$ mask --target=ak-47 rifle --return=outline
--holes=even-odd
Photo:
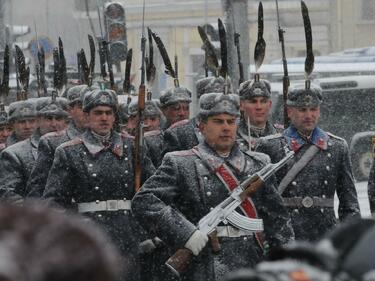
[[[27,67],[26,68],[25,57],[21,49],[16,45],[15,44],[16,56],[16,66],[17,82],[17,86],[20,91],[17,94],[17,99],[20,100],[26,100],[27,98],[30,74],[30,69],[31,68]]]
[[[278,22],[278,32],[279,42],[281,43],[282,57],[284,75],[283,76],[283,101],[284,113],[283,111],[284,117],[284,126],[286,129],[289,125],[289,120],[287,114],[287,103],[288,87],[289,89],[290,82],[288,74],[287,62],[285,52],[285,46],[284,35],[285,31],[282,29],[280,25],[279,12],[278,0],[276,0],[277,24]]]
[[[145,99],[146,95],[145,90],[145,49],[146,45],[145,30],[144,22],[145,18],[145,0],[143,2],[143,13],[142,26],[141,47],[141,51],[142,55],[141,62],[141,82],[139,87],[138,98],[137,126],[135,137],[135,180],[134,178],[135,186],[135,191],[138,192],[141,186],[141,164],[143,156],[143,139],[144,119]]]
[[[266,180],[286,164],[294,156],[294,152],[290,150],[284,158],[277,163],[273,164],[272,163],[268,164],[258,172],[250,176],[233,190],[228,197],[202,218],[200,220],[197,226],[200,231],[208,236],[214,232],[215,232],[216,228],[221,222],[226,221],[240,229],[250,229],[246,224],[246,220],[243,219],[242,216],[235,211],[247,198],[252,196],[256,193],[258,189],[262,187]],[[189,249],[183,248],[185,249],[180,249],[171,257],[167,260],[166,265],[178,276],[185,271],[191,260],[193,254]]]
[[[308,89],[310,88],[310,82],[309,77],[313,70],[314,66],[314,58],[312,42],[313,42],[311,24],[309,16],[308,9],[304,1],[301,1],[301,10],[304,24],[306,43],[306,50],[305,71],[305,80],[306,78],[305,88]]]

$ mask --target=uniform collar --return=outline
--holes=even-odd
[[[303,139],[294,127],[291,126],[284,130],[283,134],[288,143],[289,147],[295,152],[299,150],[303,145],[307,143],[305,139]],[[311,138],[310,143],[314,145],[323,150],[327,150],[327,144],[329,137],[327,133],[320,129],[321,128],[316,127],[313,132]]]
[[[69,125],[66,131],[67,135],[70,139],[73,139],[81,135],[82,133],[83,132],[79,130],[73,121],[72,120],[69,124]]]
[[[276,130],[272,124],[268,121],[267,121],[265,126],[263,130],[261,132],[257,132],[257,131],[250,128],[251,137],[253,137],[257,138],[262,137],[276,133]],[[247,123],[242,117],[239,125],[238,130],[239,135],[243,138],[248,139],[248,128]]]
[[[33,133],[30,138],[30,142],[33,147],[36,148],[38,147],[38,144],[41,137],[41,133],[39,128],[37,129],[36,129]]]
[[[218,155],[216,151],[209,146],[204,140],[199,145],[195,147],[199,152],[202,158],[209,166],[211,168],[215,171],[223,164],[226,163],[228,164],[238,172],[243,172],[245,165],[245,158],[243,153],[241,152],[237,143],[235,143],[228,157],[224,158]]]
[[[90,130],[86,130],[81,136],[83,143],[88,150],[92,155],[95,155],[101,151],[107,149],[107,148],[93,136]],[[111,143],[108,149],[112,151],[112,152],[120,158],[123,154],[123,141],[121,137],[118,133],[114,132],[112,132],[112,134]]]

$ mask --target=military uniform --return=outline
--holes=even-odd
[[[65,208],[72,208],[97,222],[108,234],[121,253],[123,258],[124,280],[139,280],[139,251],[138,244],[142,231],[135,222],[130,211],[131,200],[135,193],[134,182],[134,173],[133,152],[134,148],[133,139],[119,134],[113,131],[104,139],[89,129],[79,137],[64,143],[56,149],[53,164],[49,174],[43,197]],[[113,91],[105,90],[96,90],[84,96],[83,111],[88,112],[97,106],[109,106],[116,110],[117,104],[117,97]],[[142,168],[143,172],[142,177],[143,181],[155,171],[150,159],[145,158]]]
[[[296,153],[294,161],[289,167],[279,171],[277,176],[284,203],[289,211],[295,233],[297,239],[314,241],[318,239],[337,224],[334,209],[334,196],[336,191],[339,201],[338,215],[341,221],[353,217],[360,217],[360,213],[347,144],[345,140],[326,132],[317,127],[311,132],[310,138],[302,137],[295,127],[292,125],[281,134],[266,137],[260,140],[256,150],[268,154],[272,162],[276,162],[285,156],[285,151],[290,149]],[[320,106],[322,97],[320,89],[297,89],[291,91],[288,96],[288,106],[308,108]],[[299,171],[296,175],[291,174],[291,170]],[[302,158],[307,160],[298,161]]]
[[[55,158],[47,182],[43,198],[52,200],[65,208],[69,208],[77,204],[78,211],[99,223],[109,234],[113,241],[121,252],[125,259],[126,280],[137,280],[138,276],[137,272],[138,246],[137,227],[130,212],[130,201],[134,195],[133,140],[113,132],[111,146],[107,148],[100,144],[93,136],[91,132],[87,131],[80,137],[67,142],[58,147],[55,153]],[[152,174],[154,169],[149,160],[142,168],[145,173],[143,179]],[[71,204],[73,199],[76,204]]]
[[[26,196],[26,185],[34,165],[37,155],[38,142],[41,136],[39,130],[37,129],[30,138],[27,139],[10,146],[1,152],[0,157],[0,192],[1,197],[7,200],[14,201],[20,200]]]
[[[53,163],[54,155],[56,149],[60,145],[79,136],[83,131],[77,127],[72,119],[67,129],[57,132],[48,133],[40,139],[38,147],[38,157],[27,184],[27,193],[29,197],[35,197],[39,198],[42,197],[48,176],[48,173]],[[77,102],[82,103],[85,94],[91,90],[97,88],[92,88],[85,85],[79,85],[71,88],[67,91],[67,100],[70,106]]]
[[[239,125],[237,133],[237,141],[240,145],[240,149],[244,151],[248,151],[250,146],[251,150],[255,150],[256,144],[259,138],[278,133],[279,130],[280,132],[280,127],[278,126],[272,125],[268,120],[265,127],[266,128],[260,129],[252,127],[250,129],[250,136],[249,138],[248,130],[248,126],[245,121],[241,118]]]
[[[42,137],[39,141],[38,148],[38,158],[37,158],[33,169],[30,175],[26,188],[28,197],[42,197],[48,176],[48,173],[53,164],[54,154],[57,147],[63,143],[73,139],[79,136],[82,132],[76,128],[76,127],[72,121],[66,130],[55,132],[48,133]]]
[[[172,253],[184,247],[188,241],[197,230],[196,226],[199,220],[212,209],[228,197],[228,185],[218,176],[217,171],[225,165],[239,182],[251,175],[263,167],[268,159],[266,155],[257,153],[245,154],[239,150],[238,145],[234,145],[228,157],[220,157],[205,141],[189,150],[167,153],[161,165],[154,175],[146,181],[141,190],[134,198],[132,202],[133,213],[142,225],[148,230],[153,232],[165,242]],[[255,235],[251,230],[240,230],[230,225],[223,224],[217,228],[219,240],[221,244],[221,251],[216,255],[212,254],[212,249],[208,246],[203,249],[198,256],[193,257],[188,269],[182,276],[181,280],[221,280],[226,273],[234,269],[246,266],[252,266],[263,258],[263,243],[258,240],[259,236]],[[293,231],[290,224],[290,219],[282,204],[281,199],[275,190],[272,178],[251,198],[257,214],[264,222],[264,230],[265,238],[271,248],[284,244],[293,238]],[[202,102],[212,108],[204,110],[200,109],[200,113],[207,114],[203,111],[209,111],[213,115],[222,113],[237,114],[239,105],[234,95],[206,94],[210,96]],[[214,99],[216,104],[210,106]]]

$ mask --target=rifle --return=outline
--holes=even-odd
[[[216,228],[222,221],[227,221],[238,228],[243,228],[243,224],[241,222],[241,215],[234,211],[235,209],[240,206],[242,202],[256,193],[258,189],[262,187],[266,180],[286,164],[291,159],[295,156],[293,151],[289,151],[285,157],[275,164],[270,163],[253,175],[250,176],[236,187],[225,200],[218,205],[202,218],[200,220],[197,227],[200,231],[209,236],[213,233],[215,233]],[[166,265],[178,276],[187,269],[193,255],[191,251],[185,248],[184,249],[180,249],[171,257],[167,260]],[[216,238],[211,236],[211,240]]]
[[[284,72],[283,79],[283,91],[284,121],[284,126],[286,129],[289,125],[289,120],[287,114],[287,100],[288,90],[290,83],[289,77],[288,74],[287,62],[285,52],[285,48],[284,35],[285,31],[282,29],[280,25],[279,14],[278,0],[276,0],[276,10],[277,14],[278,30],[279,42],[281,43],[282,55],[283,68]]]
[[[137,128],[135,138],[135,169],[134,167],[135,173],[134,179],[135,185],[135,191],[138,192],[141,186],[141,166],[143,150],[143,136],[144,120],[145,98],[145,49],[146,43],[144,22],[145,16],[145,0],[143,2],[143,19],[142,24],[141,47],[141,51],[142,55],[141,64],[141,82],[139,87],[138,100],[137,124]]]

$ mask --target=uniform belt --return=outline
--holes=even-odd
[[[303,207],[307,208],[316,207],[324,207],[333,208],[334,206],[334,200],[333,198],[329,198],[313,197],[305,196],[307,197],[283,197],[283,202],[284,206],[289,207]]]
[[[218,237],[239,237],[253,235],[254,233],[255,232],[247,230],[243,230],[230,226],[217,226],[216,228]]]
[[[104,201],[99,201],[84,203],[78,203],[78,212],[80,213],[91,212],[108,211],[129,210],[131,209],[131,201],[129,200],[108,200]]]

